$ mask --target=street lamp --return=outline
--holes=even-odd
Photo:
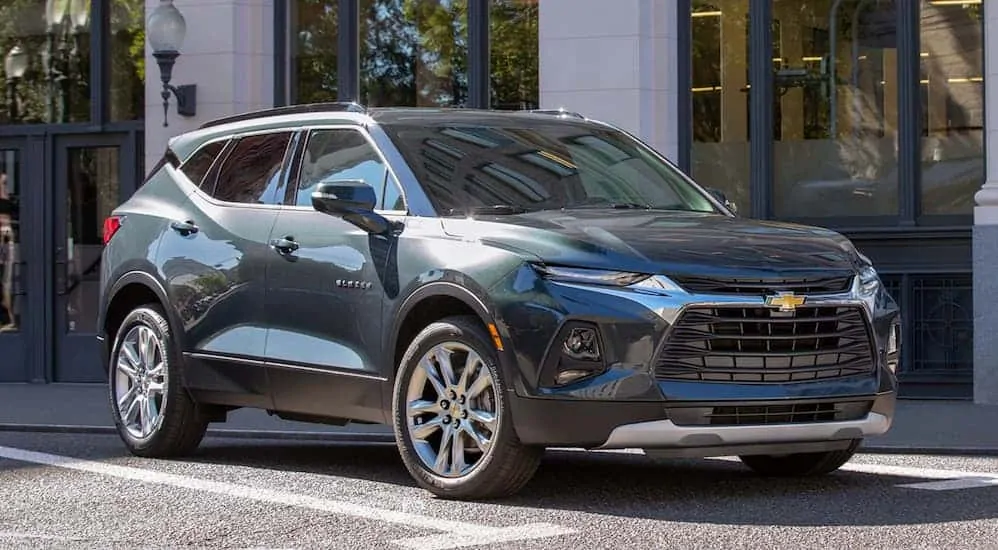
[[[8,99],[8,112],[11,123],[18,119],[18,100],[16,90],[18,81],[23,77],[27,70],[29,62],[29,57],[26,51],[19,45],[15,45],[8,53],[5,58],[4,62]]]
[[[173,4],[173,0],[161,0],[160,4],[153,10],[147,21],[146,30],[153,55],[159,67],[163,88],[162,93],[164,112],[164,127],[168,126],[167,117],[171,92],[175,98],[177,113],[182,116],[196,116],[196,84],[175,86],[170,84],[173,68],[186,34],[186,23],[182,14]]]

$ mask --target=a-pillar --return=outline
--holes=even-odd
[[[169,138],[194,128],[213,118],[273,106],[274,32],[273,24],[274,0],[175,0],[175,4],[186,19],[187,33],[174,69],[171,84],[197,84],[197,116],[188,118],[179,116],[176,111],[175,98],[171,97],[167,119],[169,125],[165,128],[159,69],[147,42],[145,59],[146,73],[145,96],[145,170],[150,169],[161,158]],[[160,0],[145,0],[146,18],[159,4]]]

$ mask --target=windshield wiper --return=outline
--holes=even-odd
[[[603,202],[599,202],[577,203],[564,206],[563,209],[650,209],[651,205],[629,202],[615,202],[609,201]]]
[[[516,205],[498,204],[499,205],[477,206],[462,208],[453,208],[449,210],[450,215],[458,215],[462,214],[466,215],[483,214],[506,215],[512,215],[526,213],[527,209]]]

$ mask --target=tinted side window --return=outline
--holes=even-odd
[[[201,185],[202,181],[220,152],[222,151],[227,141],[223,140],[209,143],[200,148],[183,163],[180,169],[195,185]]]
[[[375,149],[360,132],[348,129],[314,130],[309,137],[302,160],[298,181],[296,204],[300,206],[310,206],[312,193],[318,184],[347,179],[362,180],[375,189],[378,200],[378,208],[405,210],[397,184],[391,179],[386,180],[388,173],[387,168]],[[386,198],[390,202],[386,207]]]
[[[216,184],[212,193],[216,199],[229,202],[256,204],[281,204],[284,196],[284,189],[281,169],[292,131],[248,136],[238,140],[220,168]]]

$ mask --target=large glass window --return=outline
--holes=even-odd
[[[693,0],[691,13],[692,63],[691,87],[693,132],[692,173],[699,183],[723,191],[728,198],[743,208],[749,205],[749,120],[748,79],[749,75],[748,26],[749,0]]]
[[[537,109],[539,104],[538,0],[492,0],[489,18],[490,62],[490,105],[496,109]]]
[[[824,217],[893,216],[898,212],[897,128],[898,110],[896,0],[823,0],[819,1],[773,0],[773,15],[779,48],[775,55],[774,90],[781,124],[774,145],[774,205],[777,218]]]
[[[292,54],[291,73],[293,96],[290,103],[312,103],[338,100],[338,44],[339,22],[338,0],[296,0],[291,11],[291,34]]]
[[[921,209],[923,214],[971,214],[974,206],[973,197],[984,181],[984,107],[982,7],[980,2],[940,2],[923,0],[921,4],[920,38],[921,48],[922,158],[922,184]]]
[[[90,11],[89,0],[19,0],[0,2],[0,54],[4,57],[2,81],[8,84],[3,98],[4,114],[3,122],[9,124],[74,122],[90,120]]]
[[[109,43],[111,61],[110,76],[111,95],[109,105],[110,117],[112,121],[139,120],[144,118],[145,102],[145,30],[145,6],[143,0],[112,0],[111,5],[111,37]],[[154,74],[158,76],[158,69],[154,68]]]
[[[360,102],[368,106],[465,106],[467,99],[467,0],[360,0]]]

